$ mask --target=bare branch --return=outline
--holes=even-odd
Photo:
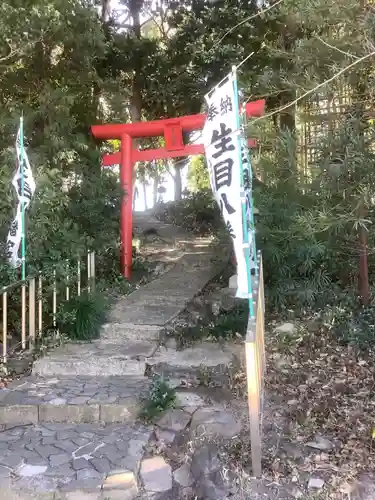
[[[269,11],[281,3],[284,0],[277,0],[276,2],[265,9],[263,9],[258,12],[257,13],[246,18],[234,26],[230,29],[219,39],[214,42],[214,46],[216,47],[216,45],[221,43],[224,39],[225,38],[236,29],[244,24],[249,21]]]
[[[8,55],[1,58],[0,59],[0,63],[2,63],[10,59],[16,55],[20,53],[19,50],[12,50]]]
[[[342,50],[330,44],[321,38],[317,35],[315,35],[315,38],[328,47],[342,54],[352,58],[359,59],[359,57],[355,55],[348,52]]]
[[[320,88],[335,80],[344,73],[358,64],[363,61],[375,55],[375,50],[357,59],[353,62],[346,66],[336,73],[331,77],[313,88],[289,103],[277,109],[270,113],[266,114],[261,117],[257,118],[251,122],[252,124],[260,120],[268,118],[285,110],[295,105],[301,100],[317,91]]]

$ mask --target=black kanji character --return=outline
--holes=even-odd
[[[18,220],[13,220],[12,224],[11,222],[10,230],[9,232],[11,237],[15,237],[17,235],[18,227]]]
[[[31,200],[32,194],[31,189],[28,183],[25,178],[24,183],[23,190],[24,198]],[[18,190],[17,191],[20,197],[21,195],[22,197],[22,181],[20,177],[19,179],[17,179]]]
[[[232,100],[231,97],[227,96],[222,98],[221,97],[220,105],[220,109],[221,115],[227,114],[228,112],[232,112],[233,110]]]
[[[207,113],[207,119],[208,121],[212,121],[215,117],[219,115],[219,113],[217,107],[214,103],[211,103],[208,108]]]
[[[224,160],[213,165],[212,169],[213,173],[214,182],[216,191],[225,186],[230,187],[232,182],[232,177],[233,159],[228,158]]]
[[[248,157],[246,149],[244,145],[243,145],[241,149],[242,161],[243,165],[247,165],[249,163],[248,161]]]
[[[216,130],[213,131],[211,143],[220,142],[214,145],[217,150],[212,156],[213,158],[217,158],[224,153],[230,151],[234,151],[235,147],[232,143],[232,139],[229,135],[233,131],[229,128],[226,128],[225,123],[220,123],[220,132]]]
[[[250,190],[251,188],[251,179],[249,170],[246,167],[243,171],[243,183],[245,190]]]
[[[13,253],[13,249],[15,248],[15,242],[14,242],[10,240],[7,242],[6,253],[9,259],[11,257]]]
[[[230,236],[234,239],[236,238],[236,236],[233,229],[232,224],[231,225],[230,221],[227,221],[226,223],[226,227],[229,232]]]
[[[222,212],[223,212],[223,208],[225,208],[228,214],[231,215],[235,213],[236,211],[230,204],[227,198],[227,193],[226,195],[225,193],[221,195],[220,206]]]

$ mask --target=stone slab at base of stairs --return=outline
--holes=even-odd
[[[134,499],[138,492],[136,479],[145,448],[152,433],[152,427],[141,425],[115,425],[103,427],[97,425],[46,424],[33,426],[18,426],[2,432],[0,436],[0,500],[99,500],[121,498],[121,500]],[[132,496],[127,495],[131,492]]]
[[[175,381],[179,379],[185,381],[189,380],[193,382],[202,377],[209,377],[211,381],[224,382],[228,379],[228,373],[234,367],[239,365],[240,353],[243,343],[230,343],[222,345],[218,343],[208,342],[196,343],[191,347],[181,350],[170,349],[162,347],[151,357],[147,359],[147,374],[150,375],[156,374],[164,376]]]
[[[35,424],[43,422],[58,423],[98,423],[105,424],[134,422],[139,414],[140,400],[147,392],[148,382],[147,378],[129,377],[100,377],[73,377],[53,378],[28,377],[19,381],[11,383],[7,388],[0,390],[0,425],[13,424]]]

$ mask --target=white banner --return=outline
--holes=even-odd
[[[248,297],[248,291],[247,268],[245,254],[248,249],[244,249],[243,223],[241,197],[241,174],[240,156],[245,153],[242,147],[240,152],[240,131],[237,125],[237,111],[234,106],[236,102],[232,74],[205,96],[207,107],[207,116],[203,132],[203,137],[212,190],[219,205],[227,228],[232,238],[237,262],[237,279],[238,287],[236,297]],[[254,263],[251,259],[251,263],[254,268]]]
[[[22,201],[22,174],[21,170],[22,154],[24,161],[23,169],[24,183],[24,208],[27,209],[31,201],[33,195],[35,191],[36,187],[31,168],[25,148],[21,148],[20,134],[21,132],[19,128],[17,135],[16,145],[17,163],[17,170],[13,178],[12,183],[16,191],[18,199]]]
[[[241,153],[242,157],[243,179],[243,183],[246,199],[246,209],[247,221],[249,233],[250,249],[251,269],[255,269],[257,267],[256,258],[256,254],[255,250],[256,246],[255,241],[255,230],[253,216],[252,195],[253,197],[252,188],[252,174],[251,165],[249,162],[250,157],[248,147],[247,140],[242,135],[241,140]]]
[[[22,203],[24,212],[29,206],[32,198],[35,191],[36,187],[31,168],[25,148],[21,144],[21,135],[23,133],[22,120],[18,130],[16,142],[17,169],[12,181],[12,185],[13,185],[17,194],[18,201],[17,212],[9,231],[7,239],[7,250],[9,258],[9,262],[15,267],[19,266],[21,262],[18,256],[22,237]],[[23,197],[22,194],[22,173],[23,175]],[[23,169],[22,166],[22,158],[23,160]]]
[[[17,208],[17,212],[15,217],[11,224],[7,239],[7,252],[9,257],[9,261],[13,267],[18,267],[21,262],[18,256],[19,252],[19,248],[21,243],[22,229],[22,222],[21,203],[19,203]]]

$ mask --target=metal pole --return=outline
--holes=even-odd
[[[22,310],[21,311],[21,337],[22,349],[26,349],[26,286],[25,282],[23,282],[21,290],[21,306]]]
[[[243,197],[242,202],[242,214],[243,236],[244,245],[248,248],[244,248],[247,272],[248,290],[249,312],[251,319],[255,319],[254,305],[253,300],[252,281],[250,261],[249,237],[249,233],[247,225],[247,220],[246,203],[244,187],[243,170],[241,146],[242,144],[241,136],[239,134],[238,138],[240,173],[240,183],[242,192],[241,196]],[[234,100],[235,98],[234,106],[237,111],[239,108],[238,95],[237,74],[235,65],[232,69],[232,74],[234,90]],[[237,120],[237,127],[239,131],[241,129],[241,125],[239,113],[237,112],[236,116]]]

